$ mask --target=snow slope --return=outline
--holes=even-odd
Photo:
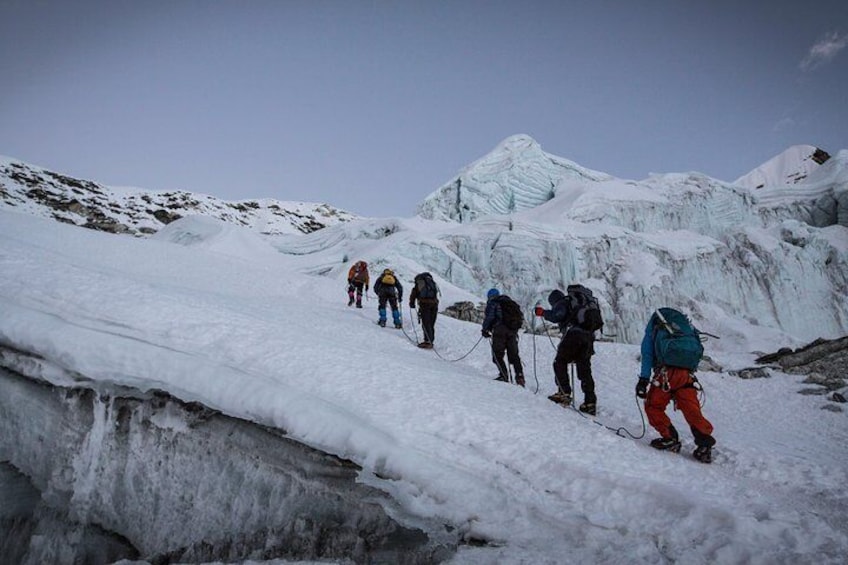
[[[773,372],[770,379],[740,380],[723,373],[701,373],[707,396],[705,415],[716,425],[716,461],[711,467],[694,462],[688,454],[694,447],[679,414],[668,410],[684,439],[687,454],[657,453],[646,445],[653,432],[636,441],[612,433],[621,426],[640,436],[641,418],[632,392],[638,367],[638,346],[599,342],[594,362],[600,409],[597,422],[549,403],[554,338],[521,336],[521,350],[529,379],[527,390],[491,381],[495,371],[478,326],[439,316],[435,351],[421,351],[413,343],[419,329],[405,307],[405,332],[377,327],[373,295],[362,310],[347,308],[343,281],[350,259],[314,237],[344,237],[327,230],[287,243],[289,251],[319,245],[325,252],[269,255],[255,234],[181,221],[182,235],[143,239],[114,236],[0,210],[0,344],[40,355],[44,365],[35,378],[104,391],[115,385],[165,390],[184,400],[197,401],[228,414],[284,430],[290,437],[363,465],[362,479],[387,491],[410,513],[451,524],[464,538],[488,541],[487,546],[463,545],[454,563],[799,563],[843,563],[848,545],[846,414],[822,410],[823,397],[798,395],[799,378]],[[354,248],[392,262],[385,231],[399,250],[412,245],[419,257],[436,248],[445,257],[444,241],[416,236],[415,222],[376,222],[344,229],[363,230]],[[722,347],[724,340],[706,345],[727,369],[747,366],[752,358]],[[698,255],[699,238],[676,243],[681,255]],[[645,277],[649,266],[637,261],[626,272],[631,281]],[[468,292],[445,283],[446,302]],[[412,273],[401,268],[402,281],[408,286]],[[188,233],[197,237],[193,245],[182,245]]]
[[[754,189],[758,189],[767,187],[802,183],[808,176],[816,171],[823,164],[816,161],[813,156],[818,149],[810,145],[797,145],[789,148],[780,154],[772,158],[736,180],[734,184]]]

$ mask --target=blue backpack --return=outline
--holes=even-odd
[[[704,349],[700,339],[700,332],[693,326],[688,317],[676,310],[669,308],[659,308],[653,316],[653,327],[655,364],[687,369],[691,371],[696,370],[703,355]]]

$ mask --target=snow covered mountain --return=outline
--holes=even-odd
[[[373,258],[375,267],[398,247],[420,258],[450,253],[444,241],[419,235],[439,224],[425,220],[352,222],[299,237],[301,254],[275,253],[261,235],[199,215],[176,220],[150,238],[120,237],[0,209],[0,552],[14,563],[114,562],[189,563],[306,560],[335,563],[505,565],[536,563],[842,563],[848,547],[846,413],[818,389],[776,368],[761,368],[767,378],[743,380],[730,373],[753,363],[727,336],[707,342],[707,352],[723,369],[698,372],[709,397],[704,412],[716,427],[715,462],[708,467],[691,459],[692,442],[679,412],[668,410],[685,443],[682,454],[656,453],[633,395],[639,346],[599,341],[593,363],[600,412],[594,420],[546,400],[555,388],[550,368],[555,352],[553,336],[522,334],[520,345],[529,385],[526,389],[492,381],[495,371],[479,325],[439,316],[434,350],[416,348],[420,327],[406,312],[404,331],[377,327],[375,299],[369,295],[362,310],[346,307],[344,257],[328,252],[305,253],[319,234],[353,236],[354,250]],[[474,296],[442,279],[443,303]],[[775,343],[763,329],[751,327],[745,342]]]
[[[129,233],[151,232],[177,217],[197,213],[257,231],[280,253],[309,257],[302,261],[305,271],[339,277],[348,259],[361,258],[393,268],[406,277],[427,269],[455,288],[462,299],[477,301],[491,285],[499,287],[529,309],[553,289],[578,281],[592,288],[601,300],[607,337],[632,344],[640,339],[643,320],[651,309],[668,304],[690,312],[701,328],[737,343],[740,350],[749,351],[762,347],[742,337],[761,334],[791,345],[848,334],[848,151],[824,160],[812,146],[794,147],[732,184],[697,173],[658,174],[640,181],[620,179],[584,168],[568,160],[545,153],[528,135],[518,135],[508,138],[422,202],[418,219],[358,219],[324,206],[262,202],[224,203],[208,197],[177,193],[132,192],[122,196],[115,191],[7,160],[0,183],[5,206],[97,228],[108,222]],[[189,233],[193,229],[222,229],[221,225],[201,228],[196,222],[190,227],[175,225],[181,244],[211,240],[206,233]],[[52,194],[52,205],[45,207],[43,194]],[[762,180],[775,179],[778,184],[760,186]],[[762,329],[752,335],[750,325]]]
[[[70,200],[87,186],[19,163],[3,176],[0,245],[0,554],[21,563],[200,562],[319,559],[342,563],[711,563],[842,563],[848,547],[846,413],[831,392],[848,393],[844,381],[794,376],[773,365],[748,371],[757,352],[845,333],[848,235],[839,202],[846,188],[845,150],[810,172],[801,183],[753,188],[692,173],[657,175],[642,181],[618,179],[545,155],[531,139],[510,138],[422,204],[422,216],[404,219],[352,218],[306,233],[205,207],[172,202],[167,224],[124,214],[111,188],[85,204],[130,229],[109,229],[142,237],[114,237]],[[494,284],[527,306],[572,281],[584,282],[600,296],[611,340],[598,342],[593,363],[600,413],[593,419],[551,403],[554,335],[522,333],[520,346],[528,382],[526,389],[492,381],[495,371],[479,325],[439,316],[434,350],[415,347],[420,331],[413,312],[404,313],[404,331],[380,328],[370,293],[362,310],[346,307],[345,278],[352,260],[367,259],[373,272],[391,266],[408,288],[414,273],[429,269],[442,287],[441,302],[479,301]],[[640,354],[636,343],[648,313],[660,305],[678,306],[695,316],[701,328],[720,337],[705,344],[713,363],[699,371],[718,443],[713,466],[693,463],[691,438],[683,431],[683,454],[654,452],[633,392]],[[57,208],[38,204],[43,185]],[[688,429],[678,412],[667,411],[679,430]],[[755,373],[767,378],[747,380],[733,375]]]
[[[227,202],[210,196],[179,191],[155,192],[141,189],[109,187],[91,181],[77,179],[0,155],[0,209],[10,209],[102,231],[140,235],[150,235],[165,225],[187,214],[201,214],[267,234],[292,233],[306,233],[331,225],[353,219],[353,215],[324,204],[297,202],[284,202],[268,199]]]
[[[591,171],[545,153],[528,136],[514,136],[423,201],[419,220],[365,221],[331,228],[299,238],[275,237],[272,242],[282,253],[315,254],[327,267],[348,257],[363,257],[398,269],[407,278],[424,269],[478,298],[490,287],[495,285],[519,300],[528,309],[552,290],[576,281],[591,287],[600,298],[606,322],[605,333],[617,341],[637,343],[648,311],[668,304],[692,313],[700,328],[723,337],[746,352],[761,347],[744,336],[761,335],[796,346],[819,337],[835,337],[848,334],[848,217],[844,203],[848,194],[848,152],[843,151],[814,170],[800,183],[752,189],[694,173],[661,174],[639,181],[619,179]],[[342,266],[329,273],[337,277]]]
[[[811,174],[816,172],[820,166],[830,159],[830,155],[821,149],[810,145],[798,145],[789,148],[736,180],[735,184],[755,189],[801,183]]]
[[[506,139],[487,155],[466,167],[460,174],[433,193],[419,207],[419,215],[429,219],[447,219],[465,222],[487,215],[501,215],[534,208],[552,199],[561,185],[610,179],[609,175],[589,170],[567,160],[545,153],[537,142],[526,135],[516,135]]]

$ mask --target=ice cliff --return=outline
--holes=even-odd
[[[20,367],[26,375],[0,368],[0,503],[0,554],[4,563],[108,563],[122,559],[142,559],[151,563],[259,560],[275,558],[306,559],[344,559],[373,563],[430,563],[447,557],[455,545],[440,527],[408,516],[383,492],[358,481],[361,467],[287,439],[284,431],[225,416],[196,403],[183,403],[163,392],[145,392],[119,387],[54,386],[40,379],[45,362],[36,356],[0,348],[2,364]],[[398,523],[407,518],[411,526]]]
[[[448,219],[465,222],[484,215],[509,213],[533,208],[553,198],[562,185],[572,181],[606,179],[608,175],[586,169],[570,161],[543,152],[539,144],[527,135],[514,135],[501,142],[495,150],[467,167],[456,177],[437,190],[420,205],[419,212],[422,217],[433,219]]]
[[[811,161],[812,147],[792,151],[776,161],[782,173],[768,173],[776,164],[764,164],[751,179],[785,179],[787,170],[804,170],[804,175],[791,175],[792,183],[752,187],[746,182],[729,183],[694,172],[658,174],[640,181],[613,178],[547,154],[528,136],[511,136],[421,203],[419,220],[365,221],[357,225],[335,226],[298,238],[276,238],[272,241],[282,253],[323,253],[329,266],[344,257],[365,256],[393,266],[409,279],[419,270],[428,270],[475,297],[483,297],[487,288],[495,285],[518,299],[528,309],[551,290],[579,280],[599,294],[607,324],[604,333],[611,339],[632,343],[639,340],[645,319],[653,308],[669,304],[691,313],[702,329],[720,335],[743,351],[755,346],[742,337],[752,325],[798,346],[818,337],[835,337],[848,334],[848,207],[848,152],[843,151],[819,165]],[[342,266],[326,272],[338,277]]]

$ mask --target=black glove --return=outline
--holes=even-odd
[[[488,338],[492,335],[490,331],[483,329],[482,331],[481,329],[481,334],[484,338]]]
[[[636,386],[635,391],[636,396],[643,399],[647,397],[647,389],[649,381],[648,379],[639,378]]]

